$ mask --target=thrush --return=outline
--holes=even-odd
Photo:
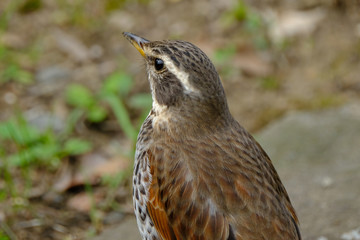
[[[250,134],[234,119],[230,113],[223,87],[216,69],[204,52],[189,42],[172,40],[158,41],[149,41],[134,34],[125,32],[124,36],[131,42],[144,58],[153,101],[152,109],[143,124],[139,133],[136,146],[133,181],[133,203],[138,226],[143,240],[195,239],[218,240],[301,240],[297,216],[286,191],[268,155]]]

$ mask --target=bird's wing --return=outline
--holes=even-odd
[[[149,162],[152,179],[149,191],[149,200],[147,204],[147,209],[157,231],[165,239],[215,239],[219,240],[254,239],[262,239],[265,235],[267,239],[301,239],[297,226],[297,217],[284,188],[270,160],[260,147],[256,149],[265,166],[261,167],[255,162],[250,153],[243,152],[241,156],[236,155],[238,151],[234,151],[225,144],[218,147],[203,143],[200,151],[192,149],[191,153],[185,153],[159,144],[148,152]],[[227,157],[226,161],[219,161],[225,156]],[[189,143],[189,149],[196,144]],[[183,160],[191,155],[191,160]],[[241,164],[237,159],[242,158]],[[195,159],[202,159],[202,161],[195,161]]]
[[[151,174],[153,176],[151,185],[149,191],[149,200],[147,204],[147,209],[156,229],[158,233],[164,240],[181,239],[205,239],[209,240],[213,239],[220,240],[231,239],[236,240],[226,217],[219,211],[213,203],[203,196],[196,194],[193,182],[185,180],[185,174],[186,170],[179,162],[169,169],[170,171],[165,180],[163,171],[164,167],[158,159],[154,160],[154,156],[149,150],[148,152]]]
[[[154,160],[153,156],[149,150],[147,154],[148,154],[150,165],[150,172],[152,177],[152,181],[151,185],[149,189],[149,199],[147,205],[147,210],[152,221],[160,237],[164,240],[175,240],[177,239],[174,233],[174,231],[169,221],[164,204],[161,200],[160,195],[158,181],[156,177],[154,177],[154,165],[152,164]]]
[[[228,174],[221,174],[227,176],[234,180],[234,190],[227,207],[235,206],[237,203],[244,202],[244,207],[241,211],[231,210],[234,215],[235,221],[230,223],[234,225],[235,235],[247,239],[261,239],[263,235],[268,239],[284,239],[301,240],[301,236],[298,227],[299,223],[294,209],[291,204],[289,197],[270,159],[266,153],[256,141],[249,135],[245,138],[252,140],[248,143],[247,152],[240,149],[234,152],[240,152],[241,164],[236,164],[236,161],[232,161],[235,157],[229,158],[224,169],[231,169],[235,175],[232,175],[230,171]],[[223,150],[227,147],[223,145]],[[237,145],[241,148],[243,146]]]

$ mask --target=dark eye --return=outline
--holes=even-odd
[[[158,58],[156,58],[154,62],[155,69],[158,71],[162,70],[164,68],[164,64],[163,60],[162,60]]]

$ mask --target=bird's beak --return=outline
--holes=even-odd
[[[144,50],[144,45],[150,42],[149,40],[142,38],[134,34],[127,32],[123,32],[124,37],[131,42],[131,43],[140,53],[143,57],[146,57]]]

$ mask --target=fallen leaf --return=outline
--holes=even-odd
[[[56,191],[57,192],[63,192],[72,187],[73,170],[73,166],[70,165],[68,160],[65,160],[61,167],[57,177],[53,184],[52,189]]]
[[[84,184],[86,181],[90,181],[92,183],[96,183],[102,176],[109,175],[114,175],[128,168],[129,166],[129,160],[123,157],[119,156],[114,157],[109,159],[103,155],[95,153],[96,154],[91,154],[85,155],[80,158],[80,164],[75,173],[73,181],[76,185]]]
[[[95,194],[91,195],[85,192],[81,192],[68,199],[67,203],[66,204],[67,207],[81,212],[89,212],[91,209],[93,204],[99,203],[102,199],[102,197],[97,194]]]
[[[253,76],[262,77],[267,76],[273,72],[273,69],[270,63],[254,52],[250,51],[247,51],[243,52],[237,53],[233,60],[233,65],[237,68],[241,69],[244,74],[249,76]]]
[[[63,192],[72,187],[87,184],[97,184],[101,178],[106,175],[114,175],[122,171],[123,171],[129,167],[130,162],[127,158],[120,156],[115,156],[111,158],[107,158],[104,154],[98,153],[92,153],[81,156],[76,164],[70,164],[69,161],[65,161],[59,173],[57,178],[54,183],[52,189],[58,192]]]

